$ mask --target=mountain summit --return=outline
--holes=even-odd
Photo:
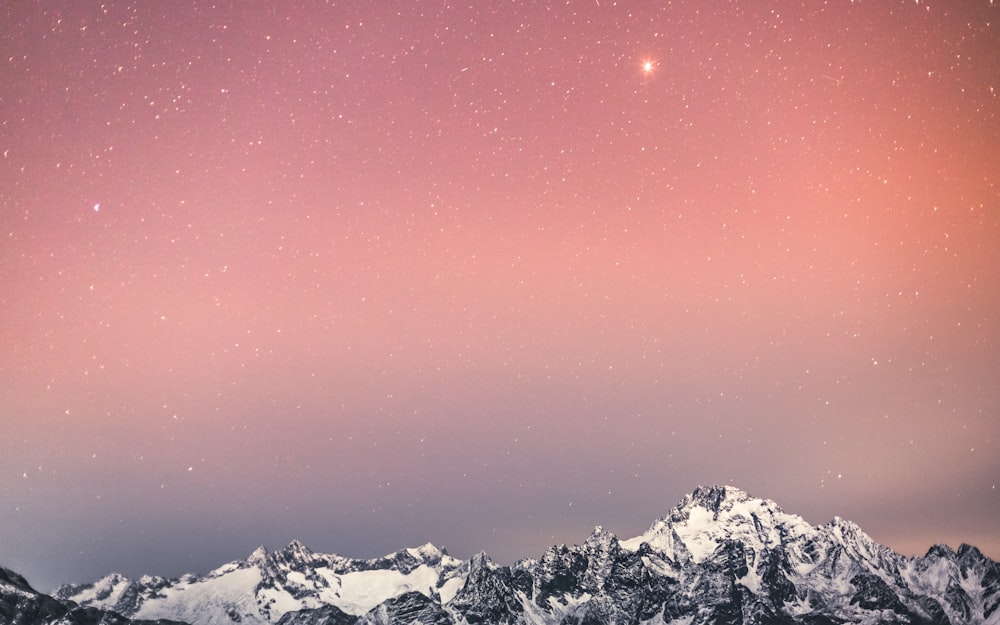
[[[728,486],[697,489],[687,496],[666,516],[654,522],[643,535],[623,542],[623,547],[636,551],[644,542],[659,553],[669,556],[671,560],[678,562],[690,561],[697,564],[711,557],[722,544],[734,542],[751,548],[757,554],[770,546],[798,538],[812,531],[812,527],[799,516],[786,514],[772,501],[753,498],[744,491]]]
[[[972,547],[933,546],[924,557],[906,558],[875,542],[853,523],[838,518],[816,527],[765,499],[757,499],[734,487],[697,488],[641,535],[624,541],[599,526],[581,545],[549,547],[538,560],[525,559],[512,566],[499,566],[482,553],[464,562],[431,545],[401,550],[370,561],[318,554],[296,541],[273,553],[263,548],[203,575],[186,575],[177,579],[146,577],[134,581],[114,573],[92,584],[61,587],[52,599],[36,593],[11,572],[0,586],[0,621],[34,625],[76,623],[59,616],[86,610],[93,622],[125,624],[131,619],[170,620],[196,625],[677,625],[712,624],[829,625],[845,623],[900,623],[950,625],[1000,625],[1000,566]],[[34,611],[16,612],[27,601]]]

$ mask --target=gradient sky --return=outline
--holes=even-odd
[[[6,0],[0,10],[0,561],[44,589],[109,573],[180,575],[300,539],[315,550],[366,558],[431,541],[466,559],[481,549],[505,564],[559,542],[580,543],[597,523],[625,537],[637,535],[699,484],[731,483],[818,524],[842,515],[902,554],[922,554],[931,544],[969,542],[1000,559],[1000,6],[990,1],[601,1],[101,2]]]

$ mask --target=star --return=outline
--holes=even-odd
[[[643,62],[642,67],[644,74],[651,74],[654,68],[654,64],[651,60],[647,60]]]

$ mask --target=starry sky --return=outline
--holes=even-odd
[[[902,554],[922,554],[933,543],[971,543],[1000,559],[1000,8],[990,0],[665,1],[201,1],[155,2],[6,0],[0,6],[0,558],[43,590],[117,571],[130,575],[204,572],[264,544],[275,549],[296,538],[318,551],[368,558],[430,541],[465,559],[482,548],[500,563],[537,555],[551,543],[581,543],[597,523],[625,537],[637,535],[699,484],[731,483],[820,525],[841,515]]]

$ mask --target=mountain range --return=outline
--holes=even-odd
[[[40,594],[15,572],[0,568],[0,622],[21,625],[579,625],[817,625],[886,623],[1000,625],[1000,566],[971,546],[933,546],[923,557],[904,557],[877,543],[852,522],[838,518],[818,527],[764,499],[755,498],[736,488],[716,486],[697,488],[641,535],[624,541],[599,526],[581,545],[549,547],[538,559],[524,559],[509,567],[496,564],[483,552],[463,561],[430,544],[368,560],[316,553],[296,541],[273,553],[261,547],[249,555],[204,574],[189,574],[175,579],[147,576],[135,580],[113,573],[93,583],[60,587],[51,595]]]

